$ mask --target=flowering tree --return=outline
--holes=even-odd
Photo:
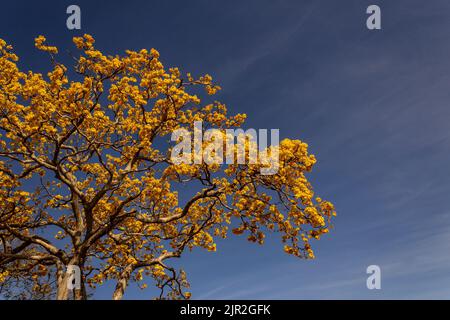
[[[214,102],[202,105],[197,88],[204,88],[207,95],[213,95],[221,88],[214,84],[209,74],[195,79],[188,73],[184,78],[177,68],[164,69],[156,50],[126,51],[125,56],[107,56],[95,48],[93,37],[74,37],[74,42],[79,51],[73,71],[57,61],[58,48],[47,45],[42,35],[35,40],[36,47],[50,55],[52,70],[45,76],[39,73],[20,71],[12,46],[0,39],[0,289],[5,297],[72,299],[67,266],[77,266],[81,271],[81,287],[72,291],[74,299],[86,299],[88,291],[108,280],[117,282],[112,298],[121,299],[130,281],[136,281],[143,289],[148,281],[160,288],[160,298],[190,298],[185,272],[169,266],[171,259],[178,258],[187,250],[198,247],[216,251],[215,237],[227,238],[229,227],[234,235],[246,234],[249,241],[263,244],[266,232],[279,232],[286,253],[302,258],[315,258],[308,240],[328,232],[329,219],[335,214],[332,204],[315,196],[305,174],[311,170],[317,159],[307,152],[307,145],[301,141],[285,139],[276,147],[279,155],[279,168],[275,174],[265,175],[260,174],[261,164],[242,164],[174,163],[170,156],[171,147],[167,142],[172,132],[181,128],[192,129],[195,121],[202,121],[206,126],[222,129],[237,128],[243,124],[246,115],[227,116],[225,104]],[[176,190],[187,184],[193,191],[188,200],[180,201]]]

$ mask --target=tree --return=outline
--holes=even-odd
[[[279,232],[286,253],[302,258],[315,258],[308,240],[328,232],[330,219],[335,213],[332,204],[315,196],[305,174],[311,170],[317,159],[307,151],[308,145],[298,140],[285,139],[276,147],[279,155],[279,168],[276,174],[261,175],[262,164],[240,164],[174,163],[170,156],[172,148],[167,140],[176,129],[192,130],[195,121],[203,121],[206,127],[224,129],[241,127],[246,117],[243,113],[228,117],[225,105],[216,101],[202,105],[199,95],[205,90],[207,95],[213,95],[220,89],[209,75],[195,78],[188,74],[183,78],[178,68],[165,69],[156,50],[126,51],[125,56],[107,56],[94,47],[94,39],[89,35],[73,38],[78,51],[72,71],[56,60],[58,48],[47,45],[43,35],[34,40],[36,47],[49,54],[52,68],[46,77],[39,73],[20,71],[12,46],[0,39],[0,293],[10,298],[72,298],[68,285],[71,275],[65,271],[70,264],[81,269],[81,288],[73,290],[73,299],[86,299],[90,291],[107,280],[116,282],[113,299],[121,299],[130,281],[136,281],[143,288],[150,279],[160,290],[160,298],[190,298],[185,272],[170,266],[170,261],[197,246],[215,252],[217,237],[226,238],[230,228],[233,234],[246,234],[249,241],[263,244],[266,232]],[[181,201],[177,191],[186,185],[190,188],[181,195],[191,197]]]

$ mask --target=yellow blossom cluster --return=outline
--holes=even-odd
[[[0,272],[0,284],[5,281],[9,273],[8,271],[3,271],[5,272]]]
[[[46,40],[47,39],[43,36],[41,35],[35,39],[35,46],[40,50],[51,53],[52,54],[56,54],[58,53],[58,49],[54,46],[48,46],[44,44]]]

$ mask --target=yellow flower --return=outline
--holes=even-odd
[[[43,36],[41,35],[36,38],[35,39],[35,47],[42,51],[48,52],[52,54],[56,54],[58,53],[58,49],[56,48],[57,47],[44,45],[46,38]]]

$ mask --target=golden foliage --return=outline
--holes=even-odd
[[[224,129],[242,126],[246,115],[229,116],[225,105],[217,101],[202,106],[197,87],[202,87],[209,96],[221,89],[208,74],[195,79],[190,73],[184,77],[178,68],[165,69],[156,50],[127,51],[123,57],[106,55],[95,48],[92,35],[72,39],[79,51],[74,72],[56,60],[57,48],[47,45],[44,36],[39,36],[35,42],[37,48],[51,55],[52,69],[46,76],[31,71],[23,72],[17,66],[18,59],[11,46],[0,39],[0,240],[3,248],[0,252],[0,281],[31,277],[39,290],[39,278],[49,275],[53,267],[57,277],[68,264],[79,265],[83,272],[83,283],[94,287],[109,279],[118,281],[114,298],[120,298],[124,288],[120,281],[136,281],[146,288],[145,280],[153,279],[162,290],[162,298],[189,298],[191,294],[182,290],[188,286],[185,274],[167,265],[166,260],[180,256],[185,250],[199,247],[216,252],[216,237],[227,238],[229,225],[235,235],[245,234],[250,242],[263,243],[267,232],[275,231],[281,234],[285,252],[304,259],[315,257],[308,240],[328,232],[330,219],[335,213],[332,203],[316,197],[305,175],[316,162],[315,156],[309,154],[305,143],[298,140],[285,139],[279,145],[280,167],[277,174],[265,176],[260,174],[260,166],[255,164],[222,166],[203,163],[174,165],[171,161],[167,141],[171,133],[178,128],[192,129],[195,121],[202,121],[210,127]],[[180,201],[177,190],[184,184],[190,185],[190,190],[199,189],[187,200]],[[67,298],[67,292],[61,288],[62,280],[58,279],[58,298]],[[86,298],[83,288],[77,298]]]

